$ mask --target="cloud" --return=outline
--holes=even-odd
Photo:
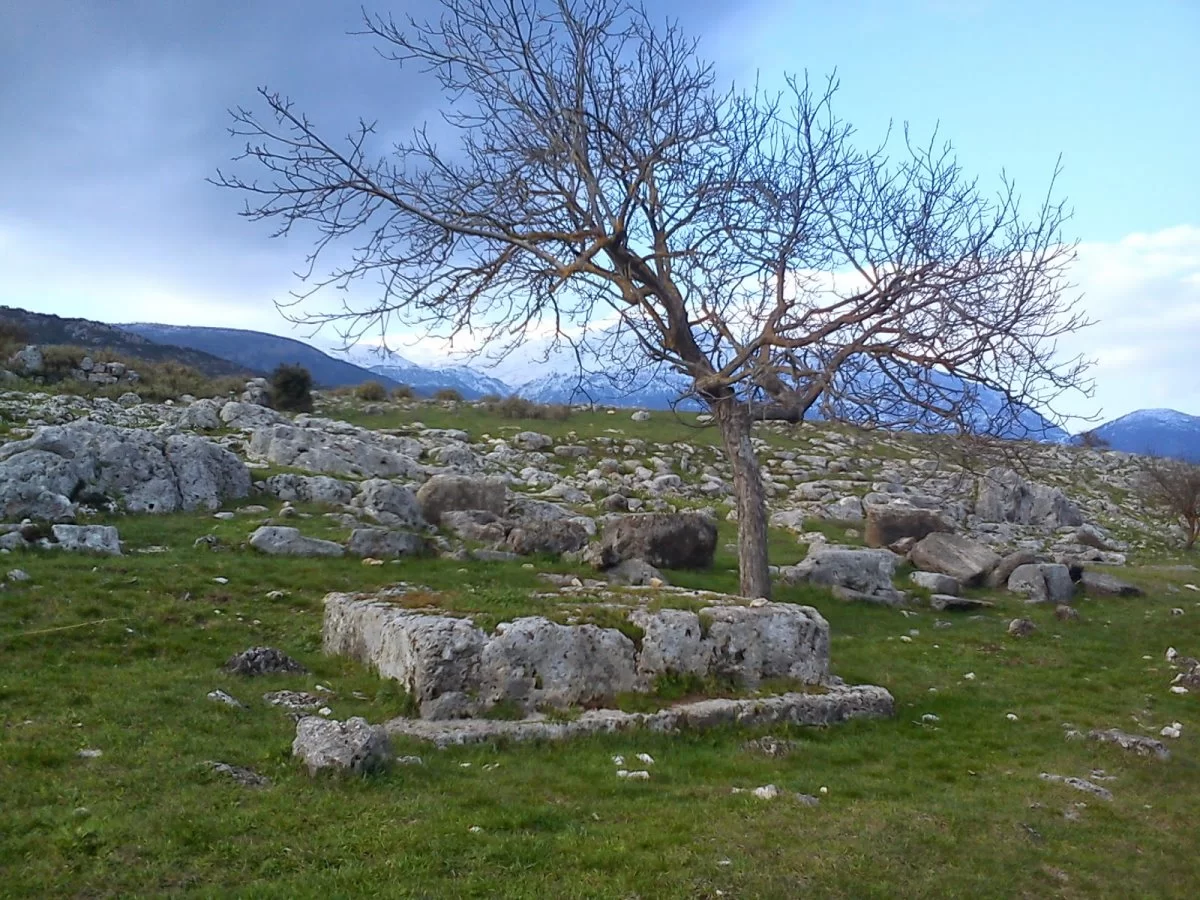
[[[1095,358],[1096,400],[1107,420],[1140,408],[1166,407],[1200,415],[1197,352],[1200,347],[1200,226],[1183,225],[1152,232],[1131,234],[1114,243],[1082,243],[1072,275],[1083,294],[1081,306],[1097,324],[1059,342],[1063,352]],[[1078,403],[1075,412],[1086,412],[1087,403]]]

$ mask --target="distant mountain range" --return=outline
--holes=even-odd
[[[1194,416],[1168,409],[1148,409],[1136,411],[1100,426],[1090,432],[1113,449],[1134,453],[1172,457],[1200,463],[1200,416]]]
[[[109,349],[121,355],[153,361],[175,360],[213,376],[265,375],[282,363],[300,364],[310,370],[317,385],[324,387],[352,386],[374,380],[389,388],[409,384],[420,396],[428,396],[441,388],[457,389],[465,399],[516,394],[542,403],[593,403],[597,405],[666,409],[676,406],[686,387],[686,379],[672,372],[642,373],[625,384],[615,383],[606,374],[582,375],[566,368],[568,356],[544,355],[545,362],[536,362],[537,354],[508,367],[506,380],[466,365],[422,366],[394,352],[380,352],[364,347],[326,352],[300,340],[259,332],[235,329],[141,323],[114,326],[83,319],[70,319],[0,306],[0,321],[19,327],[31,343],[72,345]],[[1115,450],[1175,457],[1200,462],[1200,418],[1169,409],[1140,410],[1097,427],[1090,432]],[[1017,416],[1015,437],[1036,437],[1051,441],[1079,440],[1052,426],[1032,409]],[[982,399],[985,415],[991,398],[989,394]],[[680,408],[698,408],[694,402],[685,401]]]

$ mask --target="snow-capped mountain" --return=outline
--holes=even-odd
[[[515,392],[509,384],[478,369],[464,365],[438,366],[420,365],[394,351],[367,345],[358,345],[349,349],[330,348],[326,351],[331,355],[363,368],[390,381],[410,386],[419,396],[429,396],[438,390],[447,388],[457,390],[466,399],[476,399],[491,394],[506,396]]]
[[[1200,416],[1194,416],[1170,409],[1146,409],[1139,410],[1109,422],[1095,429],[1089,433],[1106,442],[1112,449],[1135,453],[1142,453],[1182,459],[1200,463]]]

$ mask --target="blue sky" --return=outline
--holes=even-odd
[[[308,0],[216,0],[200,5],[141,0],[6,0],[0,14],[0,272],[0,303],[101,320],[216,325],[292,333],[271,302],[293,288],[305,245],[266,239],[267,229],[237,219],[238,199],[203,183],[238,147],[224,134],[226,107],[253,102],[253,89],[263,82],[294,96],[315,119],[340,134],[360,112],[399,129],[436,114],[438,100],[373,55],[365,41],[343,34],[356,25],[357,5]],[[1080,412],[1101,408],[1106,419],[1140,407],[1169,406],[1200,415],[1194,357],[1200,338],[1200,101],[1200,2],[1081,3],[924,0],[738,3],[650,3],[662,14],[684,14],[724,76],[746,84],[757,73],[768,82],[788,70],[841,75],[838,111],[870,139],[895,119],[926,135],[935,124],[955,144],[964,167],[989,185],[1006,168],[1031,200],[1040,195],[1060,153],[1065,167],[1058,187],[1076,210],[1070,231],[1083,242],[1074,275],[1097,326],[1073,338],[1065,349],[1098,357],[1096,402],[1075,405]],[[428,11],[432,0],[419,0],[391,9]],[[402,351],[420,360],[420,345]]]

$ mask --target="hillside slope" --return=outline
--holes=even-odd
[[[129,332],[119,327],[80,318],[67,318],[10,307],[0,307],[0,322],[16,327],[29,343],[41,345],[67,345],[108,350],[117,355],[153,362],[177,362],[191,367],[210,377],[259,375],[265,372],[263,368],[250,362],[235,361],[199,348],[172,345],[145,335]]]
[[[1200,462],[1200,417],[1169,409],[1146,409],[1136,411],[1107,423],[1095,429],[1090,433],[1106,442],[1112,449],[1141,454],[1150,454],[1183,459],[1193,462]]]
[[[125,331],[157,342],[190,348],[268,373],[281,364],[298,364],[308,369],[316,385],[322,387],[352,386],[368,381],[379,381],[387,387],[395,387],[398,383],[386,377],[333,357],[299,340],[248,330],[193,326],[178,326],[147,323],[132,323],[116,326]]]

